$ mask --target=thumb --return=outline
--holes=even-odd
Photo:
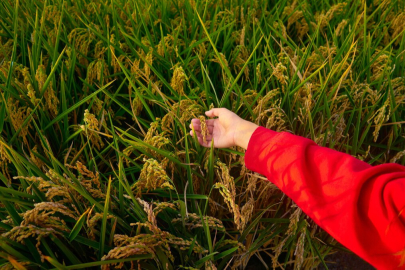
[[[210,110],[205,112],[205,113],[208,117],[212,117],[219,116],[220,112],[220,110],[216,108],[214,108]]]

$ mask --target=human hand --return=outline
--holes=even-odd
[[[247,148],[250,137],[258,126],[251,122],[244,120],[234,113],[224,108],[215,108],[204,113],[209,117],[217,117],[219,118],[206,120],[206,122],[208,133],[206,138],[206,142],[204,142],[201,128],[201,123],[199,119],[191,119],[190,128],[194,128],[199,142],[203,147],[211,147],[211,142],[213,139],[215,148],[226,148],[234,146],[239,146],[247,150]],[[193,129],[189,132],[194,137]]]

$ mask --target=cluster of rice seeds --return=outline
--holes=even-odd
[[[51,235],[55,237],[58,236],[64,237],[62,233],[57,231],[52,228],[46,228],[38,227],[31,224],[26,225],[14,226],[11,230],[7,232],[2,234],[1,236],[9,239],[23,244],[25,239],[29,239],[31,237],[36,238],[37,242],[35,246],[40,256],[41,261],[44,262],[44,256],[40,248],[41,242],[43,238],[51,236]]]
[[[184,220],[186,222],[185,224],[188,228],[190,231],[195,228],[202,228],[203,224],[201,219],[197,214],[193,213],[189,213],[187,217]],[[204,223],[206,223],[209,228],[217,229],[221,231],[224,231],[225,229],[221,221],[213,217],[209,216],[205,216],[204,218],[203,216]],[[176,218],[172,220],[172,223],[176,223],[184,221],[183,220],[182,218]]]
[[[243,231],[246,225],[250,220],[254,211],[254,205],[255,201],[253,197],[250,198],[241,209],[237,203],[236,205],[236,200],[237,194],[233,176],[230,176],[228,167],[222,162],[218,161],[217,164],[221,172],[218,169],[219,178],[220,182],[217,183],[213,186],[218,189],[228,207],[229,211],[234,214],[234,221],[236,226],[238,230]]]
[[[0,136],[0,165],[3,175],[5,175],[7,177],[9,185],[11,182],[11,178],[8,172],[8,164],[12,162],[11,161],[6,150],[7,147],[5,143]]]
[[[109,251],[107,255],[103,256],[102,260],[107,260],[127,258],[135,255],[148,254],[152,254],[154,259],[156,257],[154,247],[162,245],[162,241],[160,241],[151,235],[145,234],[147,235],[140,235],[137,237],[131,238],[127,236],[123,235],[114,235],[114,242],[116,247]],[[112,269],[119,269],[124,266],[124,262],[119,262],[121,263],[107,264],[103,265],[102,268],[103,270],[107,270],[114,266]]]
[[[99,231],[95,228],[99,226],[99,221],[103,219],[104,214],[102,213],[94,213],[94,216],[91,217],[93,208],[92,208],[87,215],[86,224],[88,228],[89,229],[87,234],[90,239],[95,240],[96,240],[96,235],[99,234]],[[107,215],[106,218],[106,220],[114,218],[116,218],[112,215]]]
[[[77,218],[73,211],[64,205],[60,203],[48,202],[42,202],[34,205],[34,209],[26,211],[23,215],[23,220],[21,224],[23,226],[30,224],[36,225],[36,226],[44,228],[52,228],[58,231],[71,231],[66,227],[66,223],[62,218],[57,217],[56,213],[73,218],[75,221]]]
[[[59,100],[55,93],[51,82],[44,93],[45,101],[45,108],[49,110],[54,117],[56,117],[58,113],[58,109]],[[37,70],[35,77],[37,81],[38,85],[38,89],[43,91],[43,87],[45,82],[48,77],[45,72],[45,67],[44,65],[40,65]],[[36,102],[40,99],[36,99],[34,95],[33,96],[29,96],[31,97],[31,101],[34,101]],[[28,84],[27,89],[31,89]]]
[[[152,234],[139,234],[133,237],[126,235],[120,235],[118,234],[114,235],[114,240],[115,248],[110,251],[107,255],[101,259],[105,260],[117,258],[124,258],[139,254],[152,254],[154,259],[156,255],[156,247],[160,246],[163,247],[163,251],[167,254],[169,259],[173,262],[174,258],[171,252],[170,246],[178,247],[181,250],[188,250],[192,243],[192,241],[177,237],[169,233],[158,228],[155,212],[153,206],[147,202],[139,198],[138,197],[138,202],[142,205],[148,217],[148,221],[141,223],[139,222],[131,224],[131,226],[143,226],[148,227]],[[193,244],[193,252],[204,254],[208,252],[196,242]],[[218,220],[211,218],[212,221],[219,225],[222,223]],[[121,263],[115,266],[119,268],[125,264]],[[109,269],[110,265],[108,265],[103,269]],[[192,216],[197,220],[199,216]]]
[[[150,190],[155,190],[158,188],[167,188],[175,191],[175,187],[172,184],[170,179],[167,175],[166,172],[158,162],[157,160],[153,159],[147,159],[149,160],[144,159],[144,164],[138,181],[134,184],[132,188],[136,193],[139,197],[141,194],[143,189],[147,189],[147,193]]]
[[[76,165],[77,166],[73,166],[66,164],[65,165],[66,167],[74,169],[79,173],[79,177],[78,178],[82,186],[95,198],[99,198],[104,199],[106,195],[105,194],[101,189],[100,178],[100,176],[98,172],[93,172],[88,169],[85,165],[78,161],[77,160]]]
[[[198,119],[200,120],[201,132],[201,133],[203,137],[203,143],[206,144],[207,142],[207,137],[209,133],[208,130],[205,117],[203,116],[199,116]]]
[[[18,135],[23,138],[23,142],[28,145],[28,143],[27,136],[29,132],[29,128],[31,127],[30,119],[27,124],[23,125],[25,121],[31,113],[32,109],[26,106],[20,106],[20,102],[10,97],[7,101],[7,105],[9,114],[9,118],[11,123],[13,127],[16,131],[20,130],[19,134]]]
[[[95,116],[95,115],[90,113],[88,109],[86,109],[84,115],[84,119],[85,125],[81,126],[81,127],[86,133],[93,145],[97,147],[97,149],[101,149],[104,145],[104,144],[101,137],[98,133],[99,129],[100,129],[99,122]]]
[[[174,69],[173,76],[171,82],[171,87],[178,93],[183,96],[184,94],[185,96],[184,89],[184,84],[187,78],[187,77],[185,74],[184,69],[180,66],[175,66]]]
[[[274,250],[274,255],[272,259],[273,266],[273,270],[279,266],[278,258],[282,252],[285,244],[290,237],[295,234],[298,227],[298,224],[302,211],[300,208],[293,204],[291,208],[296,208],[295,210],[290,217],[290,221],[286,235],[281,238],[282,240],[273,248]],[[296,251],[297,253],[297,249],[300,253],[303,251],[301,251],[303,243],[303,238],[302,241],[301,246],[300,248],[297,244]],[[295,263],[300,265],[302,264],[302,260],[300,259]],[[295,268],[298,269],[300,268]]]

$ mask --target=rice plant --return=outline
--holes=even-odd
[[[226,107],[246,119],[276,131],[286,131],[312,139],[320,145],[346,152],[371,164],[390,162],[405,163],[404,139],[405,61],[405,1],[334,1],[250,0],[246,1],[178,0],[93,0],[2,0],[0,6],[0,263],[1,269],[211,269],[242,269],[257,262],[267,269],[311,269],[325,263],[325,256],[344,248],[303,214],[299,208],[264,177],[247,170],[244,164],[244,150],[204,148],[189,133],[188,126],[191,118],[200,118],[205,124],[204,111],[214,107]]]

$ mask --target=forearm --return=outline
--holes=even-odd
[[[397,164],[387,164],[374,167],[351,156],[328,148],[318,146],[311,140],[284,132],[280,133],[260,127],[251,136],[245,156],[245,163],[248,169],[256,171],[265,175],[285,193],[308,215],[319,225],[340,242],[378,268],[387,269],[397,267],[400,263],[400,256],[393,254],[405,249],[405,220],[400,213],[404,214],[405,202],[402,198],[405,193],[405,168]]]

